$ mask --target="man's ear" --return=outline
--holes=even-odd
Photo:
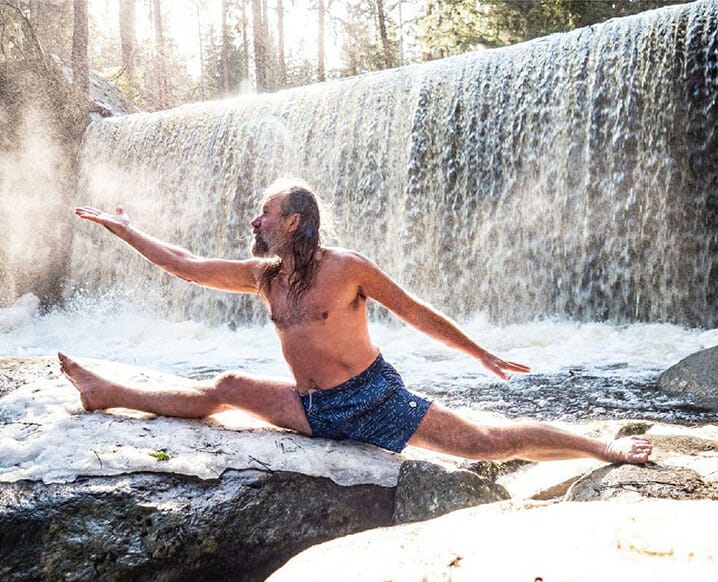
[[[301,220],[301,215],[298,213],[294,213],[289,216],[288,229],[289,232],[295,232],[299,228]]]

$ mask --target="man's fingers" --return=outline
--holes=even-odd
[[[527,373],[531,371],[530,367],[519,363],[514,362],[506,361],[502,367],[506,369],[518,372]]]
[[[78,217],[103,224],[111,222],[116,222],[115,218],[121,218],[126,220],[126,215],[124,209],[121,205],[118,205],[115,210],[115,215],[107,213],[92,207],[79,207],[75,208],[75,213]]]
[[[510,376],[504,372],[499,368],[495,368],[494,372],[497,376],[503,380],[509,380]]]
[[[530,368],[527,366],[516,362],[506,361],[489,354],[489,357],[483,361],[484,365],[493,373],[504,380],[510,379],[509,371],[513,372],[526,373],[530,372]]]
[[[102,214],[101,211],[91,207],[79,207],[75,209],[75,214],[81,217],[88,217],[92,216],[96,217]]]
[[[490,366],[491,371],[504,380],[509,380],[510,376],[507,371],[526,373],[530,372],[530,368],[528,366],[514,362],[512,362],[501,360],[496,360],[491,368]]]

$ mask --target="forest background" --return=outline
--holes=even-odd
[[[215,99],[243,92],[266,92],[441,58],[470,51],[502,46],[680,2],[684,0],[514,0],[492,1],[461,0],[0,0],[0,66],[35,57],[37,52],[55,56],[72,67],[74,89],[87,95],[89,69],[114,82],[142,111],[162,110],[188,102]]]

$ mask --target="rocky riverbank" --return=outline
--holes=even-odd
[[[583,579],[630,578],[708,580],[718,563],[718,548],[713,542],[718,532],[718,424],[691,428],[642,422],[616,422],[572,426],[573,430],[607,436],[620,432],[647,432],[656,444],[652,462],[642,467],[608,465],[592,460],[539,463],[473,463],[410,449],[400,456],[360,444],[328,442],[273,429],[239,413],[202,421],[157,418],[124,410],[92,414],[82,411],[76,390],[59,374],[53,358],[0,359],[0,578],[11,580],[97,579],[168,580],[213,579],[262,580],[308,547],[277,572],[274,579],[335,579],[338,570],[346,580],[474,579],[504,573],[506,579],[578,579]],[[96,360],[93,367],[137,384],[186,383],[184,379]],[[597,566],[588,578],[579,565]]]

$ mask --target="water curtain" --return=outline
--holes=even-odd
[[[107,208],[122,200],[138,227],[204,255],[240,258],[249,255],[249,222],[258,209],[262,188],[278,176],[297,175],[313,183],[332,209],[340,244],[361,250],[414,292],[459,318],[482,312],[500,323],[555,316],[580,320],[667,321],[710,328],[718,323],[718,104],[718,3],[708,1],[663,9],[517,45],[265,95],[255,95],[100,121],[87,130],[82,156],[83,186],[78,199]],[[263,319],[264,310],[255,298],[209,292],[159,274],[105,234],[86,228],[75,237],[70,294],[81,284],[93,292],[122,287],[142,289],[143,301],[151,298],[174,316],[242,324]]]

